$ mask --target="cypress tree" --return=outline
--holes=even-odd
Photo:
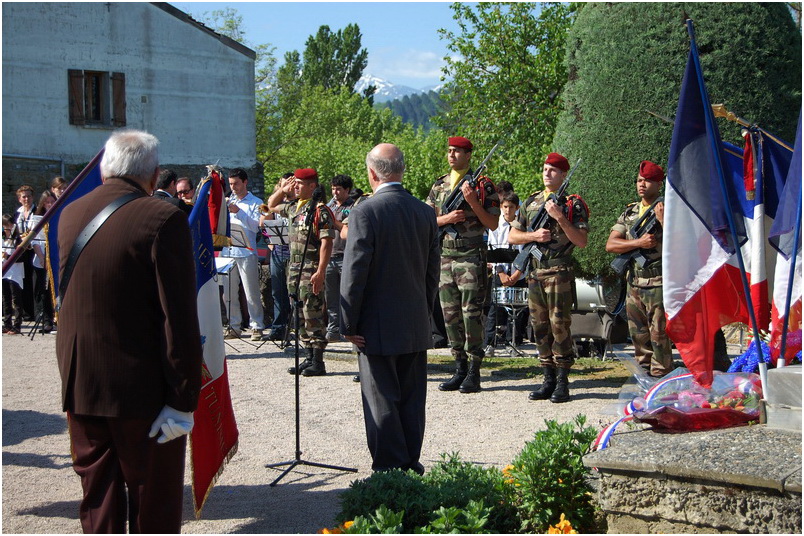
[[[730,111],[793,143],[801,103],[801,36],[785,3],[593,3],[581,5],[568,37],[566,59],[568,79],[562,95],[564,106],[559,116],[553,147],[574,162],[579,156],[584,159],[573,179],[572,192],[580,192],[591,208],[589,245],[576,253],[581,275],[592,277],[607,273],[612,256],[604,248],[611,228],[627,203],[637,200],[634,183],[641,160],[652,160],[666,169],[675,113],[690,43],[684,19],[693,18],[705,81],[712,103],[724,103]],[[742,146],[739,125],[719,118],[720,131],[725,140]]]

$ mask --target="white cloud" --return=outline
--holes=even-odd
[[[441,75],[441,68],[444,64],[443,57],[433,52],[409,49],[403,51],[387,48],[371,52],[369,56],[369,64],[365,71],[395,82],[404,79],[413,79],[431,81],[437,81]]]

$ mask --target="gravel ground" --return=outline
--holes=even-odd
[[[294,380],[286,371],[293,358],[268,341],[260,348],[244,339],[227,346],[231,391],[240,434],[239,448],[210,495],[199,521],[193,517],[189,469],[186,478],[183,533],[314,533],[324,527],[332,527],[339,508],[339,495],[353,480],[369,477],[371,460],[366,446],[359,387],[352,379],[358,364],[346,342],[329,345],[326,377],[301,378],[301,460],[357,469],[355,473],[304,465],[297,466],[274,487],[268,486],[281,472],[264,465],[295,460]],[[55,334],[37,335],[32,342],[27,336],[2,336],[3,364],[2,378],[3,412],[2,532],[9,533],[80,533],[77,514],[81,485],[71,466],[65,418],[60,408],[60,385],[55,358]],[[526,396],[538,380],[526,376],[525,370],[491,374],[483,370],[483,390],[478,394],[443,393],[436,386],[450,375],[444,365],[429,365],[427,423],[422,462],[427,469],[439,460],[442,453],[459,452],[463,459],[487,466],[506,466],[548,418],[564,422],[583,412],[589,425],[598,427],[613,421],[612,408],[621,386],[608,381],[571,376],[572,401],[562,404],[529,401]],[[528,355],[535,355],[532,344],[521,347]]]

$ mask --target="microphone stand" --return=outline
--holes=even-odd
[[[279,481],[298,465],[303,465],[356,473],[358,469],[318,463],[301,459],[302,452],[300,448],[300,388],[299,353],[300,325],[300,310],[303,304],[300,298],[300,287],[303,270],[313,228],[313,218],[318,201],[314,195],[310,202],[309,211],[307,217],[307,234],[304,249],[295,283],[295,291],[291,295],[293,300],[295,335],[295,352],[294,356],[295,368],[295,448],[295,458],[289,461],[267,464],[265,468],[276,468],[284,466],[288,466],[274,481],[270,483],[270,487],[274,487]]]

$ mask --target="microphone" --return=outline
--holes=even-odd
[[[309,203],[306,221],[306,227],[312,225],[316,210],[318,204],[324,200],[324,193],[323,188],[319,185],[313,191],[311,199]]]

